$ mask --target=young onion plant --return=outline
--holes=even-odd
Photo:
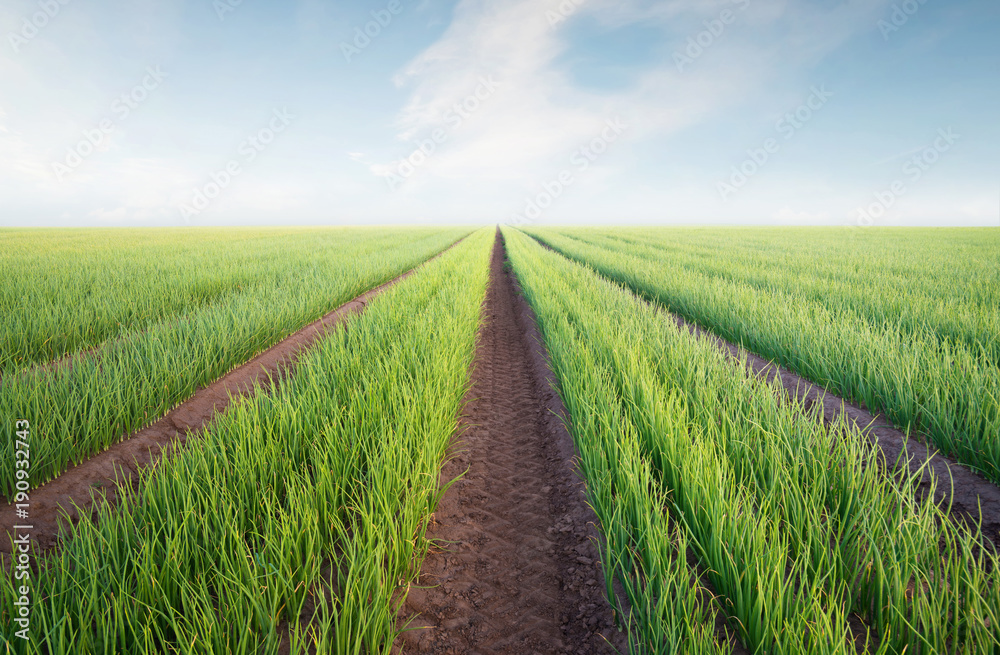
[[[995,653],[1000,646],[1000,583],[996,557],[976,532],[954,522],[930,500],[916,501],[916,476],[901,480],[884,475],[875,449],[853,424],[826,425],[799,403],[783,401],[778,389],[729,359],[710,341],[681,330],[668,316],[590,270],[544,249],[521,233],[508,232],[508,246],[514,268],[537,315],[555,365],[583,461],[613,453],[606,441],[637,442],[643,466],[649,466],[675,520],[679,522],[738,637],[754,653],[853,653],[859,648],[871,653]],[[614,565],[619,561],[678,556],[620,548],[605,558],[618,577],[642,575]],[[595,439],[589,426],[602,424],[587,413],[606,415],[617,436]],[[644,634],[670,634],[670,628],[642,628]],[[619,542],[607,536],[610,550]]]
[[[0,415],[30,420],[33,432],[31,483],[38,486],[81,460],[95,454],[149,424],[211,382],[337,306],[419,264],[460,238],[463,231],[402,231],[385,237],[362,230],[340,232],[337,241],[313,252],[293,251],[279,273],[264,274],[255,284],[179,316],[173,316],[131,332],[74,361],[73,365],[25,371],[4,376],[0,383]],[[0,442],[0,491],[10,499],[15,487],[13,441]]]
[[[78,653],[275,653],[284,652],[389,653],[397,633],[396,614],[426,549],[425,527],[440,496],[439,467],[455,428],[468,378],[486,283],[493,231],[484,229],[372,301],[364,313],[325,337],[301,359],[294,376],[232,408],[198,439],[144,476],[136,491],[123,489],[122,507],[101,506],[96,522],[84,521],[62,536],[62,546],[41,559],[34,583],[33,640],[27,645],[4,634],[13,652]],[[0,597],[0,625],[7,626],[14,607],[15,581],[5,576]]]
[[[679,254],[674,246],[649,245],[641,235],[622,238],[543,231],[532,233],[563,254],[733,342],[789,368],[832,391],[883,413],[903,429],[925,433],[942,452],[980,471],[992,481],[1000,484],[1000,370],[993,333],[1000,334],[996,291],[982,288],[983,279],[997,275],[991,260],[979,257],[965,275],[952,276],[940,261],[913,274],[913,278],[943,278],[939,284],[915,281],[926,288],[925,295],[900,291],[907,275],[884,275],[858,276],[854,269],[864,270],[870,260],[843,254],[829,276],[841,270],[848,281],[820,293],[826,280],[800,283],[810,275],[807,264],[800,262],[785,275],[781,269],[759,265],[756,271],[742,273],[737,235],[717,247]]]
[[[793,295],[798,299],[853,314],[854,318],[878,325],[889,325],[908,333],[934,332],[937,336],[971,346],[974,351],[985,348],[994,362],[1000,362],[1000,273],[994,264],[998,236],[991,230],[875,230],[857,234],[834,228],[728,230],[724,229],[669,230],[657,229],[610,230],[592,229],[560,229],[562,235],[602,247],[654,259],[663,259],[676,266],[733,282],[744,282],[761,290]]]
[[[617,405],[606,401],[615,394],[606,373],[585,348],[575,348],[561,341],[558,331],[548,332],[546,341],[560,361],[562,393],[573,420],[573,429],[587,486],[588,497],[598,517],[604,538],[601,556],[605,572],[606,596],[614,607],[619,623],[628,630],[630,653],[687,654],[727,653],[725,632],[716,633],[715,626],[721,617],[716,600],[697,571],[688,564],[689,540],[679,523],[669,520],[670,497],[657,482],[649,461],[642,456],[636,433]],[[616,579],[622,584],[628,603],[620,603],[613,586]],[[561,355],[569,352],[575,353],[570,360]]]
[[[281,277],[312,267],[324,260],[377,251],[431,234],[429,230],[395,231],[362,229],[207,229],[176,231],[171,229],[59,230],[0,230],[0,273],[4,282],[0,291],[0,375],[6,375],[51,362],[172,317],[183,316],[241,291],[279,282]]]

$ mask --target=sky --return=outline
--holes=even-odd
[[[1000,3],[992,0],[340,0],[5,0],[0,7],[0,226],[98,226],[438,224],[612,224],[969,225],[1000,226]]]

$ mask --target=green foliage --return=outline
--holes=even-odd
[[[142,254],[133,232],[54,233],[30,231],[25,251],[39,251],[18,262],[45,260],[50,272],[73,262],[66,249],[88,250],[97,239],[96,255],[84,256],[94,267],[76,265],[64,271],[65,287],[57,287],[48,274],[38,273],[35,297],[58,291],[51,303],[60,309],[50,320],[43,311],[36,327],[83,335],[77,345],[95,345],[98,333],[106,335],[104,315],[131,320],[121,334],[65,365],[6,373],[0,383],[0,416],[29,420],[32,426],[31,481],[34,487],[156,420],[203,387],[349,299],[419,264],[462,236],[463,231],[380,231],[356,230],[241,232],[242,240],[189,231],[153,233],[181,252],[161,277],[150,272],[162,263],[155,248]],[[214,289],[228,289],[203,302],[176,306],[192,289],[212,279],[212,258],[231,244],[238,254],[225,256]],[[0,490],[10,499],[14,488],[13,441],[0,441]],[[111,274],[120,266],[145,271],[84,292],[104,273]],[[75,315],[69,308],[78,305],[90,309]],[[184,265],[187,255],[190,262],[210,269]],[[162,303],[157,294],[160,287],[165,290]],[[199,243],[188,241],[197,234]]]
[[[740,641],[753,653],[856,653],[856,639],[866,652],[929,655],[933,653],[996,653],[1000,646],[1000,572],[993,550],[984,549],[980,534],[954,522],[930,500],[917,502],[917,476],[900,480],[883,474],[875,447],[851,424],[824,425],[817,412],[783,398],[778,387],[750,374],[742,363],[732,361],[712,342],[678,327],[671,317],[585,267],[549,251],[519,232],[506,230],[508,252],[550,352],[605,542],[605,571],[622,582],[632,606],[629,625],[635,652],[712,653],[723,648],[703,626],[717,611],[725,612]],[[720,597],[711,604],[691,589],[709,584]],[[684,566],[685,549],[693,551],[703,574]],[[861,616],[867,628],[852,628],[851,615]]]
[[[884,413],[901,428],[924,433],[942,452],[978,470],[995,483],[1000,483],[1000,288],[1000,239],[996,230],[659,230],[544,230],[531,233],[565,255],[590,267],[666,308],[800,374],[842,396]]]
[[[486,281],[493,231],[484,229],[372,301],[364,313],[325,337],[302,358],[294,376],[280,383],[272,394],[258,394],[229,410],[199,438],[145,476],[136,493],[126,489],[124,509],[101,509],[97,522],[83,521],[67,534],[63,546],[42,559],[35,581],[32,653],[277,653],[287,646],[291,652],[388,653],[397,634],[396,612],[427,548],[423,531],[439,497],[438,473],[466,390]],[[26,646],[8,633],[15,592],[14,581],[4,575],[0,595],[0,624],[15,653]]]

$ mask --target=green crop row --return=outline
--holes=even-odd
[[[9,374],[0,381],[0,414],[12,420],[28,419],[32,427],[31,486],[37,486],[60,474],[66,467],[98,452],[156,420],[204,386],[339,305],[419,264],[462,236],[462,231],[403,232],[390,239],[366,240],[366,231],[345,234],[339,246],[319,249],[320,257],[304,254],[285,272],[183,316],[168,318],[143,330],[133,331],[66,366]],[[16,488],[12,439],[0,443],[0,491],[10,499]]]
[[[833,229],[800,231],[783,229],[779,232],[764,230],[614,230],[560,230],[561,234],[596,245],[659,260],[703,274],[823,306],[877,326],[891,326],[903,332],[921,334],[928,331],[971,348],[975,352],[985,350],[993,362],[1000,362],[1000,272],[997,266],[998,233],[994,230],[852,231]]]
[[[816,411],[782,398],[777,384],[755,377],[706,338],[691,336],[664,313],[586,267],[547,250],[520,232],[506,230],[507,247],[514,270],[537,317],[565,401],[591,499],[606,541],[602,559],[608,577],[620,579],[630,599],[629,625],[635,652],[714,653],[728,648],[703,625],[721,611],[741,642],[753,653],[930,653],[996,653],[1000,647],[1000,568],[977,531],[954,522],[931,501],[916,501],[917,476],[904,479],[884,475],[876,448],[851,424],[824,425]],[[685,565],[685,548],[693,552],[701,574]]]
[[[81,653],[388,653],[397,634],[396,613],[426,549],[425,525],[441,494],[438,473],[466,391],[487,277],[492,230],[483,230],[372,301],[364,313],[322,339],[302,359],[294,375],[269,394],[258,394],[231,409],[197,440],[144,476],[137,492],[125,490],[124,508],[100,510],[97,521],[81,521],[58,549],[43,557],[29,584],[33,593],[30,643],[11,636],[19,582],[4,575],[0,595],[0,625],[10,652]]]
[[[178,230],[0,230],[0,278],[0,375],[15,373],[100,344],[135,330],[220,302],[237,293],[279,283],[285,277],[301,275],[325,261],[376,254],[434,234],[429,230],[390,231],[365,229]]]
[[[990,353],[994,345],[972,344],[941,336],[931,328],[900,328],[901,317],[884,321],[862,318],[864,310],[852,306],[849,294],[836,301],[815,299],[793,289],[794,278],[768,288],[714,273],[724,262],[739,270],[738,244],[701,254],[695,261],[658,248],[606,238],[574,238],[555,231],[539,231],[532,234],[563,254],[585,264],[643,296],[749,350],[781,364],[835,393],[883,413],[903,429],[925,433],[942,452],[980,471],[993,482],[1000,483],[1000,370]],[[865,284],[879,290],[882,281],[875,275]],[[925,277],[945,275],[937,268],[927,267]],[[864,282],[856,281],[858,296],[865,296]],[[997,313],[983,305],[976,311]],[[866,261],[857,260],[852,266],[863,267]]]

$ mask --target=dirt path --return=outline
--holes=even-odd
[[[596,518],[585,501],[583,485],[575,470],[573,441],[556,414],[565,411],[551,384],[552,376],[529,307],[516,292],[511,275],[504,268],[504,251],[499,231],[491,263],[491,274],[463,426],[464,431],[442,473],[442,484],[468,471],[442,498],[427,537],[438,542],[423,563],[421,574],[401,612],[401,623],[417,614],[400,641],[404,653],[475,654],[614,653],[605,636],[622,652],[627,652],[624,636],[614,628],[611,608],[603,597],[603,577],[594,543]]]
[[[819,408],[825,424],[830,424],[841,416],[859,427],[869,439],[879,447],[885,467],[890,468],[901,456],[907,460],[909,470],[915,472],[930,461],[922,476],[918,492],[925,495],[930,492],[931,474],[938,479],[935,497],[939,504],[951,503],[951,514],[973,523],[978,522],[982,507],[982,533],[985,538],[1000,547],[1000,489],[963,465],[934,451],[916,437],[907,438],[905,433],[897,428],[881,414],[873,414],[861,406],[850,403],[774,363],[731,343],[676,315],[669,314],[680,327],[709,338],[736,360],[745,356],[747,369],[752,373],[769,381],[778,377],[787,397],[802,401],[807,409]]]
[[[30,492],[30,521],[16,521],[32,525],[31,538],[37,553],[56,547],[63,510],[67,511],[74,524],[81,518],[75,505],[92,518],[96,515],[95,499],[116,503],[118,481],[133,485],[138,483],[140,469],[155,465],[161,457],[183,446],[187,440],[207,427],[216,416],[244,397],[253,394],[257,388],[266,390],[273,381],[290,374],[301,355],[326,333],[350,317],[363,311],[368,302],[380,293],[415,272],[419,266],[390,281],[359,296],[291,335],[195,394],[154,423],[87,460],[70,468],[61,475]],[[0,510],[0,555],[10,555],[11,541],[7,537],[15,523],[15,512],[11,504],[1,502]],[[460,243],[462,238],[431,260]]]
[[[850,403],[801,377],[770,361],[725,340],[711,332],[671,312],[657,302],[649,303],[670,316],[678,325],[693,334],[707,337],[737,362],[745,355],[747,370],[770,381],[778,377],[788,397],[802,401],[808,410],[819,406],[824,421],[829,424],[841,416],[857,425],[871,441],[879,447],[888,469],[902,456],[908,463],[908,469],[915,473],[929,460],[928,468],[923,471],[919,491],[923,495],[929,493],[932,474],[938,481],[935,497],[939,504],[951,503],[951,514],[972,524],[978,523],[981,509],[983,536],[1000,549],[1000,488],[963,465],[928,448],[921,434],[909,438],[882,415],[872,413],[860,405]],[[545,243],[536,240],[540,245],[561,255]]]

